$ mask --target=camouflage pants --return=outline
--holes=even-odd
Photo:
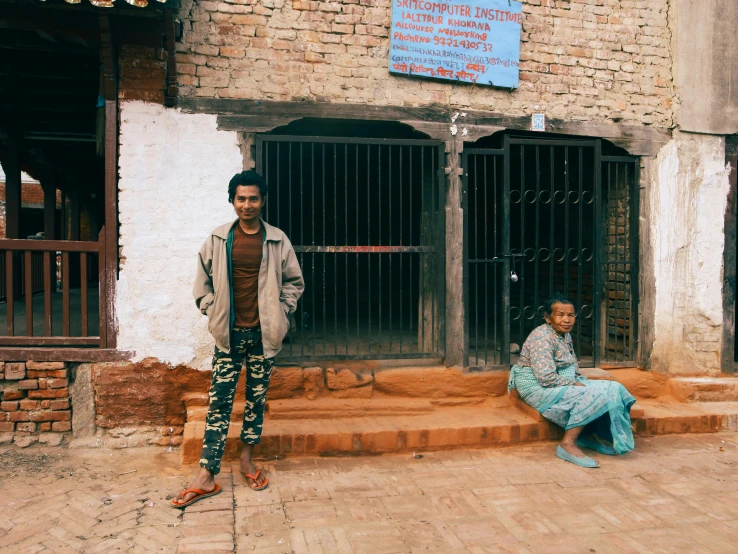
[[[211,388],[209,393],[210,403],[207,416],[200,464],[215,474],[219,473],[221,460],[226,442],[236,389],[242,366],[246,365],[246,399],[241,440],[247,444],[259,444],[261,437],[267,390],[271,376],[273,359],[264,358],[260,327],[248,329],[234,328],[231,337],[231,353],[226,353],[215,347]]]

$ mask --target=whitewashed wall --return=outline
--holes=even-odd
[[[729,172],[725,166],[725,143],[723,137],[679,133],[659,154],[650,190],[651,213],[647,214],[650,227],[654,261],[655,299],[655,318],[652,368],[671,373],[718,373],[720,366],[720,352],[723,316],[722,290],[724,236],[724,217],[729,187]]]
[[[216,116],[187,114],[145,102],[130,102],[121,104],[119,206],[122,267],[117,288],[117,311],[119,328],[118,349],[135,351],[135,361],[151,356],[172,364],[182,364],[209,370],[214,342],[207,331],[206,320],[195,306],[192,291],[197,252],[209,233],[218,225],[236,218],[227,196],[227,186],[231,177],[243,167],[236,133],[216,131]]]

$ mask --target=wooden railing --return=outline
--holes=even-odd
[[[96,242],[0,239],[1,277],[0,313],[5,309],[5,328],[0,324],[0,346],[82,346],[104,348],[106,335],[104,261],[105,249],[105,230],[103,227]],[[95,327],[90,333],[90,322]]]

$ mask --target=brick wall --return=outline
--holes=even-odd
[[[183,40],[178,44],[177,69],[181,96],[325,101],[398,105],[441,104],[519,114],[543,111],[551,116],[576,120],[604,120],[672,127],[671,89],[672,85],[668,0],[524,0],[520,74],[520,88],[515,92],[389,75],[388,65],[391,0],[312,1],[308,0],[243,0],[201,1],[185,0],[180,14],[185,26]]]
[[[71,410],[68,383],[68,370],[65,363],[61,362],[7,362],[0,365],[0,443],[13,442],[22,447],[26,447],[36,442],[47,443],[55,446],[61,444],[71,431]]]
[[[25,208],[43,208],[43,190],[40,184],[30,183],[22,183],[21,194],[21,205]],[[6,196],[5,182],[0,182],[0,238],[5,238],[6,222],[6,204],[5,200]],[[57,208],[61,208],[61,191],[57,189],[57,201],[56,199]]]
[[[633,178],[633,169],[626,169],[623,164],[607,164],[603,177],[603,193],[608,195],[605,208],[605,242],[603,256],[604,260],[617,263],[609,263],[604,266],[602,277],[604,289],[604,297],[602,301],[602,308],[606,326],[605,349],[605,360],[613,362],[631,361],[630,351],[632,346],[630,338],[632,320],[631,307],[632,297],[631,274],[631,263],[623,263],[631,258],[631,228],[630,224],[631,192],[628,177]]]
[[[166,87],[166,52],[160,48],[150,48],[138,46],[122,45],[119,50],[118,66],[119,72],[119,84],[118,97],[122,100],[141,100],[163,104]]]
[[[32,183],[22,183],[21,192],[21,197],[22,207],[34,207],[43,208],[44,196],[43,190],[40,184]],[[0,182],[0,200],[5,201],[6,195],[5,182]],[[60,204],[61,192],[57,190],[57,204]]]

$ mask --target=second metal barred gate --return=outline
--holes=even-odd
[[[465,149],[462,160],[464,171],[463,203],[465,216],[465,303],[466,309],[465,366],[473,368],[506,368],[515,362],[525,338],[542,320],[542,303],[554,292],[564,293],[578,305],[577,326],[572,334],[577,355],[583,366],[633,365],[636,354],[636,340],[638,179],[636,158],[625,156],[602,156],[602,141],[515,138],[505,135],[501,149]]]
[[[415,358],[443,357],[445,273],[444,242],[444,149],[441,141],[258,135],[256,142],[257,169],[270,185],[265,219],[283,230],[292,241],[307,283],[280,360]]]

